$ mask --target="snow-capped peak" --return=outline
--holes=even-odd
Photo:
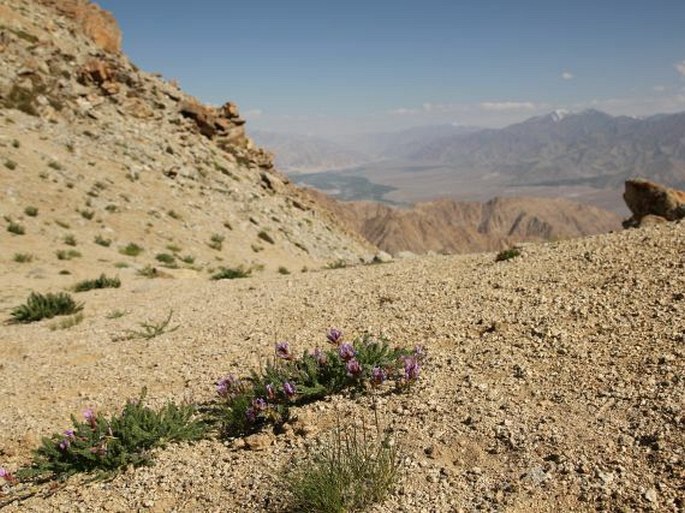
[[[555,122],[559,122],[560,121],[570,114],[570,112],[566,110],[562,109],[558,109],[556,110],[555,110],[549,115],[551,119]]]

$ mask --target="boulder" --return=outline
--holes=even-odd
[[[626,181],[623,197],[628,207],[632,213],[632,217],[623,222],[624,227],[636,227],[648,224],[652,225],[659,222],[656,217],[666,221],[674,221],[685,217],[685,191],[671,189],[644,179],[631,179]]]

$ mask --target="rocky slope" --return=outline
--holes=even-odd
[[[325,195],[310,190],[310,194],[327,204],[329,209],[349,227],[386,252],[396,254],[405,251],[421,254],[430,251],[445,253],[462,253],[499,250],[524,241],[548,241],[608,232],[620,228],[620,217],[613,213],[594,207],[562,199],[544,198],[496,198],[486,202],[460,202],[448,199],[418,203],[411,208],[403,209],[372,202],[339,202],[328,199]]]
[[[152,405],[160,405],[168,398],[201,401],[213,397],[215,380],[229,373],[246,373],[272,354],[274,342],[288,339],[299,351],[323,343],[325,328],[338,325],[350,337],[363,332],[382,333],[401,346],[424,345],[428,355],[418,386],[408,394],[380,396],[381,419],[402,451],[402,476],[399,488],[372,512],[504,512],[511,513],[649,511],[672,513],[682,512],[685,462],[685,226],[682,222],[551,244],[526,245],[517,259],[496,263],[494,254],[427,257],[378,265],[285,276],[265,276],[233,281],[126,279],[120,288],[79,294],[86,303],[84,322],[68,330],[49,330],[52,321],[2,327],[0,338],[3,355],[0,367],[0,465],[13,470],[27,461],[39,437],[69,427],[69,415],[91,407],[110,413],[146,385]],[[75,477],[53,487],[38,487],[34,496],[22,502],[6,502],[2,513],[58,511],[169,511],[286,512],[282,481],[292,458],[300,458],[319,436],[324,436],[336,417],[373,420],[370,398],[341,396],[294,410],[296,420],[281,434],[267,433],[248,442],[212,440],[158,450],[154,467],[131,470],[103,483]],[[171,309],[180,329],[148,341],[124,339],[120,336],[147,319],[160,320]]]
[[[40,288],[40,278],[62,271],[79,277],[101,272],[116,273],[116,266],[131,274],[147,265],[159,266],[158,254],[172,255],[174,269],[164,269],[166,275],[202,274],[222,266],[243,266],[270,272],[318,267],[338,258],[353,261],[374,253],[371,246],[339,226],[329,212],[313,203],[272,167],[271,156],[251,143],[235,105],[230,102],[219,108],[203,106],[172,83],[138,69],[119,50],[120,32],[111,16],[84,0],[66,2],[11,0],[0,3],[0,211],[4,219],[0,233],[1,265],[0,275],[9,289]],[[119,251],[133,242],[145,250],[136,258]],[[16,254],[29,255],[31,263],[14,262]],[[12,225],[22,228],[24,235],[9,230]]]

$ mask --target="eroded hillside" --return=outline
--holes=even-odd
[[[150,265],[170,276],[202,274],[222,266],[299,272],[303,267],[316,268],[338,259],[356,262],[374,252],[370,246],[338,225],[331,215],[301,193],[273,168],[270,154],[254,146],[244,131],[244,122],[232,102],[218,108],[203,106],[173,83],[136,68],[118,49],[119,32],[112,18],[87,2],[35,2],[8,0],[0,4],[0,126],[0,213],[3,217],[0,241],[7,291],[39,287],[39,278],[62,271],[79,276],[95,272],[130,273]],[[137,258],[123,253],[130,243],[143,249]],[[29,264],[15,262],[16,255],[28,255]]]

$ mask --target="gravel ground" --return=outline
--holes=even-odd
[[[426,346],[428,356],[419,385],[408,394],[379,397],[381,420],[403,450],[401,484],[374,512],[684,511],[685,487],[685,222],[559,243],[525,246],[521,258],[495,264],[493,254],[422,258],[336,270],[218,282],[196,279],[152,280],[130,276],[120,288],[78,294],[85,303],[85,321],[69,330],[49,330],[50,320],[30,325],[6,325],[1,328],[0,464],[12,470],[27,462],[40,437],[69,426],[69,416],[92,406],[111,413],[147,385],[150,403],[157,406],[168,399],[202,401],[212,398],[215,380],[230,372],[247,372],[271,353],[275,341],[287,340],[300,350],[323,342],[325,329],[337,325],[350,337],[366,331],[386,334],[395,344]],[[7,512],[70,511],[285,511],[282,479],[287,479],[287,466],[332,425],[336,416],[372,420],[372,399],[340,396],[296,409],[296,421],[282,434],[267,433],[244,441],[210,440],[158,450],[155,466],[128,471],[106,482],[75,477],[55,488],[40,487],[25,501],[1,502]],[[171,309],[179,329],[148,341],[124,339],[123,334],[145,320],[162,320]],[[109,319],[116,310],[126,315]]]

